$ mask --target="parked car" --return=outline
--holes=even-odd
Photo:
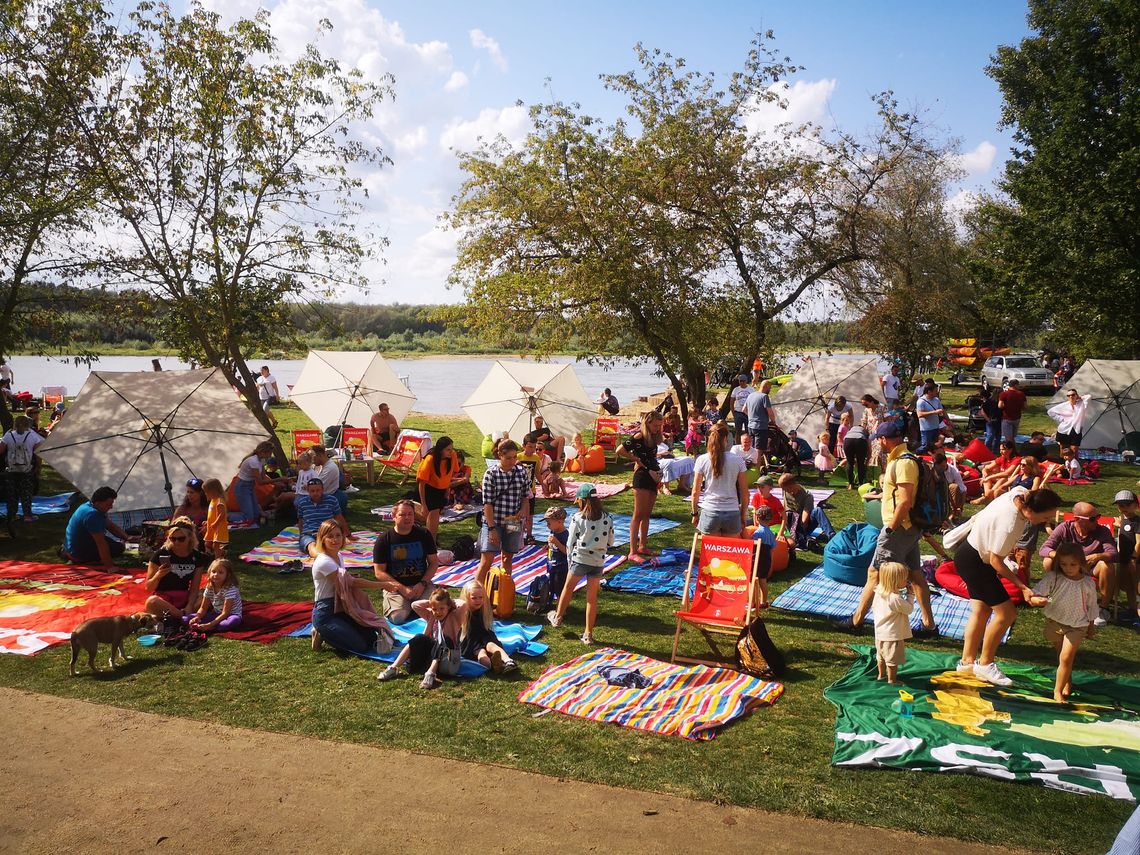
[[[1001,389],[1006,387],[1010,379],[1017,379],[1022,390],[1026,392],[1035,389],[1045,390],[1050,393],[1054,392],[1053,376],[1049,370],[1042,367],[1038,358],[1032,354],[1025,353],[991,357],[985,361],[981,374],[981,387],[991,389]]]

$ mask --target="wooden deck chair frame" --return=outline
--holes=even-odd
[[[732,540],[748,546],[751,552],[750,572],[744,611],[740,617],[731,621],[703,621],[688,615],[693,568],[697,565],[698,578],[700,573],[699,559],[703,538],[698,531],[694,536],[685,577],[685,585],[680,609],[676,613],[676,626],[672,651],[671,662],[709,665],[716,667],[735,667],[731,648],[728,657],[723,654],[717,644],[715,636],[720,635],[732,636],[733,645],[741,630],[750,624],[757,613],[756,599],[758,588],[757,572],[760,552],[755,541],[738,538],[718,538],[724,540]],[[699,631],[717,659],[678,656],[677,652],[683,628],[687,625]]]
[[[410,477],[415,477],[418,466],[423,456],[424,437],[409,435],[401,433],[398,437],[390,455],[375,461],[381,466],[376,476],[377,481],[381,480],[389,470],[401,475],[399,485],[405,484]],[[414,453],[407,452],[406,447],[413,439],[417,444]]]

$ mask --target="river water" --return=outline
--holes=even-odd
[[[398,376],[405,377],[417,399],[413,410],[427,414],[462,414],[461,405],[494,365],[496,358],[477,356],[433,356],[416,359],[388,359],[388,364]],[[65,386],[68,395],[76,396],[92,370],[111,372],[152,370],[152,357],[126,356],[104,356],[90,367],[66,357],[15,356],[7,359],[15,374],[14,391],[27,390],[38,396],[43,386]],[[623,406],[638,397],[660,392],[668,386],[666,379],[656,375],[654,365],[620,360],[610,367],[601,367],[575,361],[574,356],[551,357],[550,363],[572,364],[589,398],[595,399],[605,387],[609,387]],[[266,363],[283,386],[294,385],[304,364],[304,360],[273,360]],[[164,370],[187,369],[188,365],[174,357],[159,357],[158,361]],[[871,358],[865,353],[836,353],[834,357],[854,360]],[[253,360],[250,365],[255,371],[263,362]],[[502,361],[518,361],[512,357],[501,357]]]

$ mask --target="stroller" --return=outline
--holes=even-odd
[[[761,458],[759,469],[762,474],[775,473],[791,473],[800,476],[802,466],[797,450],[788,437],[779,427],[771,426],[768,433],[768,448]]]

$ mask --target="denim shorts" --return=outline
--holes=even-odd
[[[478,546],[480,553],[500,553],[512,555],[520,550],[523,536],[521,520],[519,531],[508,533],[502,524],[498,524],[494,527],[498,533],[499,541],[499,546],[491,545],[489,527],[485,524],[481,527]]]
[[[717,535],[726,535],[739,534],[742,530],[743,526],[739,509],[734,509],[730,511],[701,509],[698,524],[698,530],[704,534]]]
[[[599,577],[603,575],[604,566],[598,566],[583,564],[576,562],[571,562],[569,566],[569,572],[571,575],[588,578],[593,577]]]
[[[299,534],[299,546],[300,552],[304,555],[308,555],[308,546],[315,543],[316,539],[315,536],[308,534]]]

